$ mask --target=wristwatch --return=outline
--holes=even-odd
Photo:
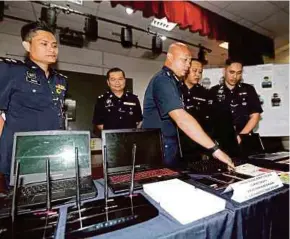
[[[217,150],[219,149],[218,143],[216,141],[215,144],[213,147],[209,148],[208,147],[208,152],[212,154]]]

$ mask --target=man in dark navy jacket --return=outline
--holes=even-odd
[[[226,62],[226,66],[224,70],[224,80],[220,84],[215,86],[210,89],[210,95],[212,107],[217,113],[222,114],[228,112],[231,116],[233,125],[236,131],[238,141],[240,144],[241,140],[240,134],[247,134],[251,133],[258,123],[260,119],[260,114],[263,112],[259,98],[253,86],[245,83],[241,82],[242,78],[243,66],[242,62],[238,60],[232,60],[228,59]]]
[[[154,76],[147,87],[144,98],[143,121],[143,128],[157,128],[161,129],[164,141],[165,159],[165,165],[173,167],[178,165],[177,154],[178,148],[177,131],[177,127],[184,131],[187,136],[209,150],[213,155],[213,156],[227,164],[231,167],[235,167],[232,161],[224,152],[219,149],[218,145],[213,142],[203,130],[197,121],[189,114],[184,109],[180,87],[180,79],[185,76],[189,69],[192,57],[191,53],[187,45],[180,43],[173,43],[168,50],[166,61],[161,71]]]
[[[33,22],[22,27],[21,31],[22,43],[28,55],[24,62],[7,58],[0,58],[0,110],[4,112],[6,118],[0,140],[0,173],[5,175],[7,182],[9,177],[12,153],[13,136],[15,132],[50,130],[55,130],[64,129],[64,115],[63,111],[64,99],[67,87],[65,77],[48,66],[56,62],[58,54],[58,47],[56,39],[53,32],[46,24],[39,22]]]

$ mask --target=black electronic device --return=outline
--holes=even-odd
[[[203,160],[189,163],[188,165],[188,169],[191,173],[196,174],[200,174],[209,175],[222,172],[227,172],[228,170],[228,168],[226,164],[221,162],[217,159],[210,159],[206,160]]]
[[[210,159],[202,160],[194,162],[189,163],[187,169],[190,173],[195,174],[212,175],[218,173],[228,172],[229,170],[227,164],[224,163],[217,159],[212,158]],[[247,162],[247,159],[245,158],[240,157],[238,158],[231,158],[235,166],[237,166],[243,164]]]
[[[158,210],[141,194],[133,194],[134,186],[135,158],[136,154],[136,144],[134,144],[132,150],[132,158],[133,160],[131,174],[131,182],[129,195],[108,198],[108,179],[107,156],[107,150],[106,146],[102,146],[105,154],[103,163],[104,177],[104,199],[85,203],[79,208],[78,206],[69,208],[67,216],[66,230],[65,234],[67,238],[85,238],[120,229],[146,221],[155,217],[159,214]]]
[[[136,147],[135,158],[136,162],[134,170],[134,189],[141,189],[143,184],[146,183],[155,182],[184,176],[176,171],[165,167],[163,163],[163,154],[162,139],[160,130],[156,129],[120,129],[118,130],[102,130],[102,142],[105,147],[103,147],[103,161],[107,158],[108,178],[109,185],[113,192],[116,193],[126,192],[129,190],[131,183],[132,157],[132,147],[135,143]],[[150,140],[150,144],[148,144],[148,140]],[[106,148],[106,153],[104,150]]]
[[[193,180],[196,181],[201,184],[207,186],[216,190],[221,189],[219,188],[224,188],[225,184],[221,182],[214,180],[210,178],[205,177],[201,177],[203,178],[198,178]]]
[[[46,210],[30,213],[19,215],[17,215],[17,200],[19,195],[18,190],[20,166],[20,162],[18,160],[16,163],[16,170],[13,193],[13,197],[10,216],[6,217],[0,219],[0,238],[3,239],[5,238],[14,239],[22,237],[25,238],[54,238],[55,232],[57,225],[59,213],[57,210],[51,211],[50,197],[51,195],[49,183],[49,160],[47,160],[47,167],[46,169],[48,182],[47,184],[48,188],[47,193],[47,201]]]
[[[76,184],[79,183],[80,187],[80,198],[85,199],[95,197],[97,192],[91,176],[90,131],[38,131],[36,132],[19,132],[14,135],[13,152],[12,157],[10,183],[11,181],[13,186],[15,171],[15,162],[20,160],[21,164],[20,173],[23,182],[19,191],[18,205],[19,213],[44,209],[46,209],[48,181],[50,184],[51,197],[50,199],[52,208],[58,207],[66,203],[72,202],[76,194]],[[79,174],[79,182],[76,181],[75,175],[74,151],[78,146]],[[11,200],[7,200],[2,207],[11,207]],[[50,174],[45,173],[48,165],[50,168]],[[12,200],[12,192],[7,196]],[[45,161],[49,157],[49,162]]]

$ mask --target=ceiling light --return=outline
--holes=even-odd
[[[130,15],[135,11],[132,9],[127,7],[125,10],[128,15]]]
[[[206,58],[206,53],[204,49],[205,48],[200,47],[199,49],[198,56],[198,60],[204,65],[206,65],[208,62]]]
[[[155,35],[154,35],[152,39],[152,50],[153,54],[158,55],[162,53],[163,42],[161,38],[159,36]]]
[[[0,21],[3,21],[4,15],[4,1],[0,1]]]
[[[173,30],[173,28],[177,25],[176,23],[168,22],[166,17],[165,17],[161,19],[154,18],[151,23],[151,27],[152,26],[159,28],[163,30],[169,31]]]
[[[163,35],[159,37],[162,38],[160,39],[164,41],[168,38],[167,37]]]
[[[219,43],[219,47],[226,49],[228,49],[229,42],[228,44],[228,42],[224,42],[220,44]]]
[[[41,10],[41,15],[40,20],[46,22],[48,26],[54,29],[56,25],[57,16],[56,13],[56,9],[54,8],[48,8],[42,7]]]
[[[133,41],[132,28],[128,27],[123,27],[121,30],[121,45],[125,48],[131,48],[133,45]]]
[[[82,34],[78,32],[76,32],[67,28],[63,29],[62,28],[59,34],[59,38],[60,44],[70,46],[82,48],[84,44],[84,40]]]
[[[90,16],[85,19],[85,26],[84,28],[86,39],[90,41],[96,41],[98,37],[98,21],[97,21],[95,16]]]

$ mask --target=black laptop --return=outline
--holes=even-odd
[[[19,188],[18,206],[23,209],[35,207],[45,207],[47,194],[46,171],[46,160],[49,159],[50,163],[51,195],[52,205],[56,205],[74,200],[76,196],[76,179],[75,156],[75,147],[78,148],[79,169],[80,181],[80,190],[81,198],[84,199],[95,197],[97,195],[97,191],[91,177],[90,137],[90,131],[39,131],[35,132],[24,132],[14,133],[13,153],[11,167],[10,183],[13,187],[15,173],[16,161],[20,161],[20,180],[21,184]]]
[[[253,133],[249,134],[241,135],[242,140],[241,145],[242,151],[247,155],[249,159],[259,160],[263,160],[275,162],[276,161],[280,161],[284,159],[289,159],[289,152],[287,151],[283,151],[273,152],[271,153],[265,152],[265,148],[259,134],[257,133]]]
[[[133,160],[132,155],[132,149],[134,144],[136,145],[135,166],[134,189],[141,189],[143,184],[180,177],[180,173],[163,166],[163,156],[164,158],[161,133],[159,129],[123,129],[121,130],[103,130],[102,132],[103,160],[105,155],[104,150],[105,146],[107,150],[107,154],[108,184],[114,193],[119,193],[128,191],[130,186],[131,178],[132,164]]]

